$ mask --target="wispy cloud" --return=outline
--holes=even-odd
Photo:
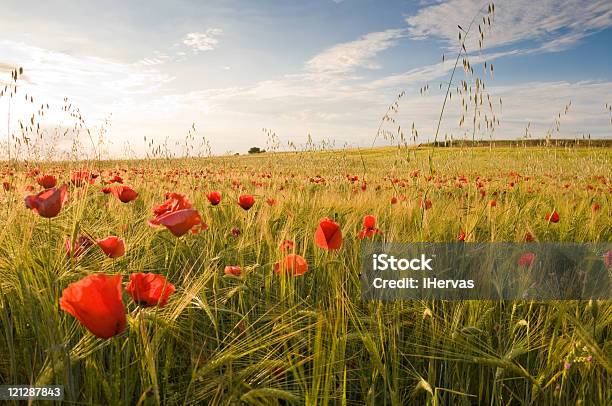
[[[193,32],[189,33],[185,36],[183,40],[183,44],[192,49],[194,53],[213,50],[217,47],[219,41],[218,37],[222,35],[223,30],[219,28],[210,28],[203,32]]]
[[[489,48],[509,45],[529,40],[540,44],[539,51],[557,51],[566,49],[574,45],[587,36],[602,29],[612,26],[612,3],[608,0],[514,0],[495,3],[495,15],[492,30],[486,34],[484,46]],[[448,48],[456,48],[458,44],[458,34],[457,23],[467,28],[467,25],[483,6],[482,0],[452,0],[423,7],[418,13],[407,18],[409,36],[415,39],[436,38],[443,40]],[[476,49],[479,33],[474,25],[476,34],[472,34],[468,44],[470,49]],[[478,17],[475,24],[479,23]]]
[[[356,68],[361,67],[372,69],[378,68],[380,66],[372,59],[379,53],[395,45],[399,39],[405,35],[405,29],[390,29],[385,31],[368,33],[353,41],[338,44],[331,47],[318,54],[307,62],[307,69],[312,72],[327,74],[338,74],[351,72]]]
[[[416,85],[420,86],[428,82],[445,76],[454,68],[455,60],[448,60],[435,64],[419,67],[403,73],[395,74],[371,81],[366,86],[372,88],[377,88],[379,89],[393,87],[401,87],[403,88]],[[509,50],[482,54],[472,55],[470,58],[472,65],[480,64],[486,61],[490,62],[503,57],[518,55],[525,52],[520,50]],[[457,69],[461,69],[460,65]]]
[[[395,66],[403,66],[406,55],[391,48],[414,40],[427,39],[427,47],[457,49],[457,23],[465,27],[482,4],[482,0],[421,0],[419,11],[408,17],[405,24],[389,21],[389,28],[341,39],[322,38],[326,44],[319,53],[304,55],[308,46],[290,55],[285,71],[279,63],[273,70],[246,72],[237,60],[217,52],[209,53],[216,61],[203,80],[199,55],[223,46],[249,46],[255,55],[282,54],[282,42],[257,44],[251,40],[239,43],[237,34],[231,42],[224,41],[223,32],[219,21],[241,34],[251,32],[252,25],[241,26],[245,15],[232,22],[222,17],[208,25],[182,25],[159,36],[157,52],[148,43],[138,48],[126,41],[123,52],[100,52],[105,41],[83,32],[78,35],[90,42],[78,47],[62,38],[49,35],[49,41],[36,42],[21,33],[18,27],[12,29],[14,41],[0,40],[0,82],[10,77],[8,68],[20,65],[27,69],[22,90],[34,95],[36,100],[60,107],[65,96],[78,105],[89,122],[112,114],[112,138],[117,146],[128,140],[140,153],[146,150],[141,137],[163,141],[167,136],[176,140],[183,136],[183,128],[195,120],[203,135],[210,138],[215,151],[244,150],[245,143],[262,146],[266,139],[260,132],[261,127],[272,128],[284,139],[300,143],[309,132],[317,139],[328,138],[357,145],[370,144],[382,116],[399,91],[406,90],[397,121],[406,129],[414,122],[423,141],[432,137],[444,95],[437,90],[437,84],[447,79],[455,61],[427,61],[427,54],[411,61],[413,69],[398,68],[392,75],[381,69],[389,56]],[[476,70],[479,63],[496,60],[496,74],[504,72],[502,58],[570,49],[593,33],[612,26],[612,2],[599,0],[517,0],[496,3],[496,17],[482,52],[471,54],[470,61]],[[501,124],[496,135],[505,138],[521,136],[527,122],[531,120],[533,136],[544,134],[556,113],[571,99],[572,108],[562,124],[562,136],[575,136],[588,131],[594,136],[609,136],[609,117],[601,110],[612,90],[608,75],[603,81],[534,82],[525,74],[506,86],[495,86],[495,80],[487,81],[487,92],[504,100],[503,110],[495,109]],[[457,126],[462,109],[454,96],[445,113],[441,131],[459,137],[467,131]],[[432,91],[420,97],[417,88],[430,83]],[[0,113],[7,106],[0,103]]]
[[[123,99],[129,99],[154,94],[167,84],[174,80],[173,76],[161,72],[153,68],[136,64],[130,64],[93,56],[77,56],[12,41],[0,40],[0,65],[26,67],[22,88],[36,97],[38,101],[59,105],[64,97],[68,97],[82,107],[84,112],[98,118],[106,116],[110,106]]]
[[[219,28],[210,28],[203,32],[192,32],[185,35],[179,43],[176,43],[165,51],[154,51],[152,56],[146,57],[136,63],[145,66],[150,66],[161,65],[170,62],[184,62],[187,58],[186,48],[190,49],[195,54],[202,52],[215,50],[219,43],[218,37],[223,34],[223,30]]]
[[[368,33],[352,41],[341,43],[324,50],[306,62],[302,71],[240,87],[212,89],[167,96],[146,105],[145,110],[153,112],[165,109],[181,115],[186,111],[204,111],[216,121],[204,125],[207,131],[219,135],[225,148],[238,149],[245,139],[234,135],[239,132],[255,143],[262,136],[245,123],[259,123],[296,142],[309,132],[314,133],[315,139],[330,137],[337,139],[339,143],[363,144],[371,142],[382,114],[398,89],[412,88],[445,76],[452,69],[454,61],[426,65],[412,70],[368,81],[355,77],[354,72],[359,68],[376,68],[376,55],[393,46],[407,34],[404,29],[392,29],[384,31]],[[520,137],[527,122],[531,121],[534,136],[544,134],[555,114],[573,96],[574,112],[563,127],[563,136],[576,136],[582,131],[590,130],[593,135],[604,136],[607,130],[605,117],[599,117],[598,105],[612,86],[609,82],[557,82],[553,83],[533,83],[503,87],[490,87],[488,92],[504,99],[504,111],[498,112],[501,122],[498,137]],[[409,91],[400,108],[402,125],[407,128],[413,121],[425,141],[431,137],[442,100],[442,95],[419,96],[416,92]],[[441,131],[459,137],[467,130],[458,127],[459,107],[453,104],[448,107]],[[473,55],[470,60],[475,64],[530,52],[521,48]],[[592,125],[599,118],[601,123]],[[534,96],[525,98],[526,93]]]
[[[154,52],[153,56],[141,59],[138,63],[145,66],[151,66],[160,65],[165,63],[173,59],[174,58],[170,55],[157,51],[158,52]]]
[[[201,125],[206,134],[214,134],[212,145],[221,150],[240,150],[246,141],[251,145],[264,144],[265,138],[257,129],[262,127],[273,128],[284,140],[301,143],[309,132],[316,140],[331,138],[337,140],[337,145],[368,145],[372,142],[382,115],[393,96],[393,92],[359,86],[319,85],[306,91],[314,83],[302,83],[296,78],[276,81],[266,81],[251,87],[215,89],[171,96],[140,106],[148,111],[157,111],[161,108],[170,109],[174,117],[180,117],[188,111],[207,111],[209,119]],[[603,108],[603,102],[612,91],[612,82],[597,82],[591,81],[563,82],[534,82],[488,88],[492,94],[503,99],[503,108],[496,107],[496,114],[501,124],[492,137],[499,139],[518,138],[522,136],[527,123],[531,122],[532,137],[543,137],[559,111],[571,100],[573,105],[567,116],[562,119],[560,136],[570,138],[590,134],[594,137],[609,137],[609,118]],[[414,123],[420,135],[419,143],[432,140],[444,95],[436,92],[422,96],[415,92],[410,92],[402,99],[396,123],[407,129]],[[455,139],[466,137],[471,138],[471,126],[459,127],[458,123],[462,113],[459,103],[451,102],[447,107],[441,129],[441,136],[452,134]],[[488,138],[489,134],[483,130],[476,133],[477,138]],[[255,128],[249,122],[261,124]]]

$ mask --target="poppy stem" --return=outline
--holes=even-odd
[[[175,243],[170,261],[167,268],[168,275],[173,265],[176,253],[180,238],[176,238],[175,241]]]
[[[47,225],[48,243],[47,259],[49,266],[51,265],[52,253],[52,249],[53,245],[52,243],[51,224],[51,218],[47,218]]]

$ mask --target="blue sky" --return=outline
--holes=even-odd
[[[337,145],[370,145],[386,108],[400,91],[406,91],[396,120],[408,131],[413,122],[422,142],[432,138],[443,98],[437,83],[448,79],[458,47],[458,23],[465,28],[485,2],[468,0],[420,1],[319,0],[315,1],[132,1],[128,2],[58,1],[37,2],[4,0],[0,5],[4,28],[0,45],[0,81],[6,81],[12,66],[24,66],[23,89],[38,100],[58,107],[41,123],[49,129],[69,123],[59,110],[65,96],[78,105],[93,129],[111,115],[108,154],[121,155],[130,150],[139,156],[146,152],[143,136],[162,142],[167,137],[171,146],[181,142],[193,121],[200,135],[209,139],[215,153],[246,150],[253,145],[265,146],[266,137],[261,128],[273,129],[284,142],[304,143],[309,133],[316,140],[334,140]],[[483,61],[494,64],[494,77],[484,77],[499,125],[494,132],[478,131],[477,138],[520,138],[529,122],[533,137],[544,136],[558,114],[571,99],[573,105],[562,119],[560,136],[573,137],[588,133],[595,137],[609,137],[612,126],[604,104],[612,102],[612,3],[607,0],[514,0],[495,3],[495,18],[481,50],[468,38],[471,61],[480,75]],[[460,105],[455,97],[447,110],[441,133],[460,138],[472,134],[471,128],[459,127]],[[14,103],[14,120],[31,115],[28,106]],[[0,116],[6,114],[7,98],[0,99]],[[429,83],[430,91],[422,96],[418,90]]]

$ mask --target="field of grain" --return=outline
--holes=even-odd
[[[64,384],[67,404],[304,404],[391,405],[414,404],[569,404],[612,404],[610,387],[612,307],[609,302],[465,301],[399,301],[386,303],[362,300],[359,279],[360,238],[395,242],[466,241],[612,242],[612,150],[608,148],[524,148],[373,149],[340,151],[311,151],[193,159],[21,164],[2,167],[3,186],[0,222],[0,383]],[[99,274],[120,275],[126,322],[105,339],[93,333],[59,302],[70,284]],[[144,303],[125,291],[131,274],[151,273],[163,276],[168,302]],[[189,202],[193,221],[182,231],[156,217],[152,210],[165,202],[167,191],[184,195],[173,202]],[[57,216],[42,217],[42,203],[29,196],[42,192],[43,175],[55,176],[57,194],[66,183],[66,200]],[[339,225],[343,238],[339,249],[326,249],[314,241],[317,228],[324,217]],[[113,317],[111,307],[103,296],[71,299],[91,302],[93,318]],[[99,241],[114,235],[125,243],[125,253],[113,246],[104,252]],[[293,253],[304,259],[308,267],[286,260]],[[363,224],[366,215],[374,215],[376,224]]]

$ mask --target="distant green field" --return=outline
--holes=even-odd
[[[463,231],[466,241],[524,241],[528,237],[541,242],[612,242],[612,148],[476,148],[366,149],[362,150],[270,153],[232,157],[76,163],[41,163],[36,175],[33,166],[4,167],[0,228],[0,383],[64,384],[67,404],[358,404],[381,405],[424,404],[570,404],[599,405],[612,404],[610,387],[612,307],[608,301],[586,302],[402,301],[387,303],[362,301],[359,280],[359,237],[365,215],[376,216],[375,242],[456,241]],[[128,326],[111,339],[97,338],[57,303],[68,285],[92,274],[122,275],[124,286],[137,271],[161,274],[176,288],[165,306],[141,307],[122,289]],[[153,208],[166,201],[165,192],[184,193],[205,224],[198,233],[176,237],[163,226],[149,227]],[[43,218],[24,206],[24,198],[42,190],[35,179],[45,173],[68,185],[68,199],[57,217]],[[80,235],[95,241],[114,234],[126,242],[125,256],[109,259],[95,243],[77,258],[66,256],[65,240],[75,243]],[[339,224],[343,237],[341,249],[329,252],[313,243],[319,221],[327,216]],[[127,204],[101,191],[115,175],[140,194]],[[275,263],[283,264],[289,252],[302,256],[309,268],[301,277],[274,272]],[[85,169],[100,176],[86,178],[79,187],[71,183],[72,172]],[[237,204],[240,195],[251,194],[256,203],[247,211]],[[221,202],[214,207],[206,198],[211,191],[221,192]],[[225,275],[225,266],[241,266],[241,276]],[[560,218],[556,224],[545,218],[555,211]],[[286,239],[294,244],[284,251],[279,248]]]

